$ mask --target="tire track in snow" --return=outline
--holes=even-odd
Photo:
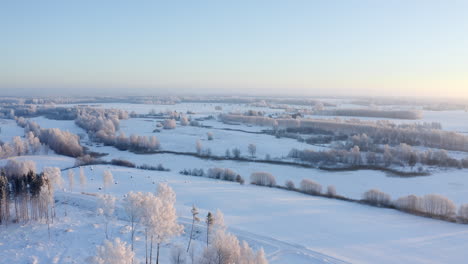
[[[228,231],[237,236],[239,240],[244,240],[252,245],[269,249],[268,252],[267,257],[270,261],[280,259],[284,256],[288,256],[293,255],[298,257],[307,259],[307,263],[340,264],[350,264],[350,263],[328,255],[315,251],[309,249],[301,245],[288,242],[242,230],[235,228],[229,227]],[[96,197],[83,194],[58,192],[56,195],[56,199],[60,202],[67,202],[67,206],[73,206],[78,208],[92,211],[96,211]],[[119,204],[116,204],[115,213],[118,220],[127,221],[123,207]],[[190,226],[192,222],[191,218],[182,217],[178,217],[178,222],[186,226]],[[194,225],[201,231],[206,230],[205,226],[201,224]]]

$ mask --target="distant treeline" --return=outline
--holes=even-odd
[[[311,130],[314,131],[328,131],[338,135],[346,135],[350,136],[355,135],[365,134],[373,139],[374,143],[382,144],[397,145],[403,143],[414,146],[422,146],[441,149],[459,151],[468,151],[468,136],[454,132],[441,130],[441,123],[432,123],[396,124],[389,121],[382,120],[378,121],[364,121],[355,119],[351,120],[329,119],[305,119],[283,118],[275,118],[263,116],[249,116],[237,114],[222,114],[218,117],[221,121],[229,123],[243,123],[262,126],[272,126],[275,130],[284,129],[293,129],[298,133],[306,133]]]
[[[323,110],[314,112],[315,115],[340,116],[346,116],[365,117],[386,118],[415,120],[420,119],[424,116],[421,111],[411,110],[388,110],[366,109],[334,109],[332,110]]]

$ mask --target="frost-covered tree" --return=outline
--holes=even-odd
[[[319,184],[309,179],[303,179],[300,184],[300,189],[302,192],[314,195],[320,194],[322,191],[322,186]]]
[[[207,244],[207,248],[209,245],[209,238],[210,230],[212,226],[214,223],[214,218],[211,212],[207,212],[209,213],[207,214],[205,222],[207,226],[207,232],[206,236],[207,240],[206,239],[207,243],[206,241]]]
[[[87,178],[85,174],[84,169],[83,167],[80,167],[79,176],[80,185],[82,193],[84,191],[87,183]]]
[[[196,143],[196,147],[195,145],[196,149],[196,153],[199,155],[201,155],[203,149],[202,144],[200,140],[197,140]]]
[[[248,147],[248,151],[252,158],[255,157],[256,152],[257,148],[256,150],[256,145],[254,144],[249,144]]]
[[[440,195],[434,194],[429,194],[422,197],[421,203],[421,207],[423,212],[434,216],[447,217],[453,217],[456,212],[456,206],[452,201],[445,197]]]
[[[224,224],[220,227],[216,227],[212,243],[205,249],[201,258],[200,263],[204,264],[219,263],[227,263],[250,264],[259,263],[264,264],[268,263],[265,257],[265,255],[262,249],[255,253],[244,240],[241,244],[236,236],[227,232]],[[216,214],[222,219],[222,213],[220,212]],[[216,216],[214,221],[216,222]]]
[[[151,263],[152,255],[152,246],[153,240],[157,245],[157,250],[156,263],[159,264],[159,251],[161,243],[164,243],[168,241],[173,237],[183,233],[183,226],[178,224],[177,223],[177,216],[175,206],[176,196],[173,190],[167,184],[161,183],[158,187],[156,196],[150,193],[146,195],[143,204],[143,211],[141,219],[142,222],[150,236],[151,245],[149,263]]]
[[[468,204],[464,204],[462,205],[461,205],[458,211],[458,216],[463,223],[468,223]]]
[[[106,190],[114,183],[114,179],[112,174],[109,170],[105,170],[103,173],[103,183],[104,187]]]
[[[68,177],[69,189],[72,193],[73,192],[74,182],[74,173],[72,169],[71,168],[68,172]]]
[[[363,194],[363,200],[364,200],[372,204],[379,206],[385,206],[390,205],[391,201],[391,196],[379,190],[375,189],[371,189]]]
[[[190,233],[189,241],[187,249],[187,252],[189,252],[190,247],[192,239],[193,239],[193,233],[195,222],[199,222],[200,220],[198,216],[197,216],[199,213],[197,208],[193,205],[191,210],[192,218],[191,232]]]
[[[129,192],[124,198],[122,202],[125,211],[131,224],[131,245],[132,251],[134,248],[134,238],[136,229],[136,225],[139,221],[142,215],[142,209],[144,198],[144,194],[140,192],[134,193],[136,192]]]
[[[98,215],[104,216],[105,220],[105,231],[106,239],[108,239],[108,226],[109,222],[111,222],[114,216],[116,198],[112,195],[109,194],[99,195],[98,206],[98,210],[97,208]]]
[[[106,240],[101,246],[97,246],[96,255],[88,259],[89,263],[96,264],[132,264],[135,254],[131,249],[126,243],[120,240],[120,238],[116,238],[113,242]]]

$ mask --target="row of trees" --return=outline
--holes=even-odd
[[[422,118],[422,112],[414,110],[390,110],[368,109],[335,109],[331,110],[323,110],[314,112],[314,114],[319,115],[342,116],[370,117],[382,118],[403,119],[407,119],[414,120]]]
[[[228,181],[237,182],[243,185],[245,181],[241,175],[230,169],[226,168],[220,168],[214,167],[216,168],[211,168],[206,171],[206,172],[202,169],[185,169],[180,171],[179,173],[183,175],[197,176],[201,177],[205,176],[210,178],[223,180]]]
[[[352,147],[348,150],[341,146],[334,149],[316,151],[309,149],[302,150],[292,149],[289,153],[289,157],[313,164],[333,166],[338,164],[382,166],[388,167],[392,165],[415,167],[416,163],[433,166],[464,168],[468,168],[468,159],[462,159],[458,160],[449,156],[446,150],[434,150],[430,149],[423,151],[419,151],[406,144],[400,144],[399,146],[393,147],[386,145],[377,149],[377,153],[368,148],[368,152],[362,152],[360,147],[356,145]]]
[[[154,136],[145,136],[131,135],[129,138],[125,133],[121,132],[117,135],[120,125],[120,120],[128,118],[127,112],[116,109],[105,109],[83,108],[78,111],[78,115],[75,121],[76,124],[87,131],[88,135],[92,138],[107,145],[114,146],[121,150],[146,151],[155,151],[160,149],[160,141]]]
[[[0,158],[5,158],[30,154],[36,154],[42,151],[46,151],[46,147],[41,143],[39,138],[35,136],[32,132],[28,132],[24,138],[17,136],[13,137],[12,143],[7,142],[5,143],[0,143]]]
[[[0,224],[8,223],[12,216],[15,222],[26,222],[32,220],[38,221],[45,219],[49,224],[49,220],[53,218],[55,214],[54,206],[54,190],[62,185],[60,168],[45,167],[41,174],[37,174],[35,163],[31,161],[22,161],[9,160],[3,170],[0,176]],[[14,216],[10,215],[13,210]]]
[[[18,125],[25,129],[27,144],[32,147],[33,150],[38,150],[40,147],[40,143],[47,145],[50,149],[54,150],[58,154],[60,154],[72,157],[78,157],[83,155],[84,151],[83,147],[80,144],[80,138],[76,135],[68,131],[63,131],[57,128],[53,128],[45,129],[41,128],[37,123],[29,120],[18,118],[17,121]]]
[[[358,119],[342,120],[338,118],[332,119],[306,119],[284,118],[275,118],[263,116],[253,116],[238,114],[222,114],[218,117],[221,121],[231,123],[243,123],[262,126],[270,126],[276,129],[283,128],[302,128],[304,133],[309,129],[328,131],[338,134],[342,134],[351,136],[358,134],[366,134],[373,139],[375,143],[382,144],[398,145],[401,143],[405,143],[409,145],[460,151],[468,151],[468,137],[462,134],[449,131],[441,130],[441,123],[430,123],[396,124],[385,120],[375,121],[363,121]]]

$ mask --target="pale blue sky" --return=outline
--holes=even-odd
[[[445,96],[468,97],[468,1],[403,0],[361,1],[350,0],[296,1],[220,1],[107,1],[103,0],[87,1],[43,1],[0,0],[0,89],[1,93],[26,92],[88,93],[99,91],[103,93],[126,93],[195,92],[214,93],[231,92],[257,94],[274,93],[287,93],[313,95],[412,95],[437,96],[440,92]]]

